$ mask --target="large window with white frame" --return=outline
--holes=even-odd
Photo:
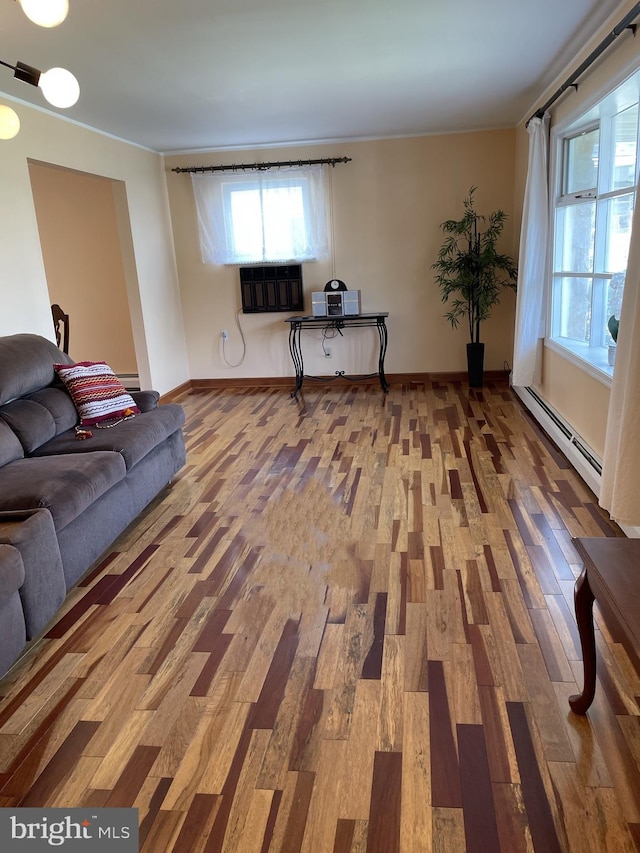
[[[640,77],[637,73],[563,131],[557,140],[557,155],[551,313],[551,337],[554,342],[600,370],[608,373],[607,348],[612,341],[608,328],[608,317],[619,316],[624,285],[638,177],[639,150],[639,121],[638,96]]]
[[[241,264],[319,260],[329,256],[327,208],[325,194],[326,171],[317,166],[283,168],[273,171],[192,174],[192,178],[203,262],[217,264]]]

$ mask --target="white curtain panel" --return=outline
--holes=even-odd
[[[325,173],[322,166],[274,168],[263,172],[250,170],[233,172],[195,173],[191,175],[196,207],[202,259],[205,264],[233,264],[300,261],[325,258],[329,255],[325,190]]]
[[[620,523],[635,526],[640,525],[640,208],[636,195],[631,240],[620,318],[615,364],[607,422],[600,500],[600,505],[608,511],[613,519]]]
[[[529,143],[528,168],[523,211],[518,268],[518,282],[513,367],[511,381],[515,386],[529,386],[539,379],[539,340],[544,337],[545,295],[545,278],[549,229],[548,185],[548,136],[549,114],[541,118],[535,117],[528,123]]]

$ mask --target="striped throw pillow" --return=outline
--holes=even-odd
[[[96,362],[84,361],[72,365],[54,364],[54,368],[70,394],[83,426],[89,426],[130,417],[140,412],[131,396],[106,362]]]

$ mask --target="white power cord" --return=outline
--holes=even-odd
[[[221,357],[225,365],[230,368],[234,368],[240,366],[244,361],[246,354],[246,342],[239,318],[241,311],[240,308],[236,313],[236,324],[238,328],[242,342],[242,354],[238,362],[233,363],[228,360],[225,347],[226,343],[226,337],[221,336],[220,341],[220,347]]]
[[[326,342],[335,339],[338,335],[342,336],[338,329],[332,328],[324,328],[322,331],[322,350],[326,358],[329,354],[326,348]]]

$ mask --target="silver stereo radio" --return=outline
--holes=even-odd
[[[326,291],[318,292],[312,292],[312,316],[335,316],[356,315],[360,314],[360,290],[343,290],[335,292]]]

